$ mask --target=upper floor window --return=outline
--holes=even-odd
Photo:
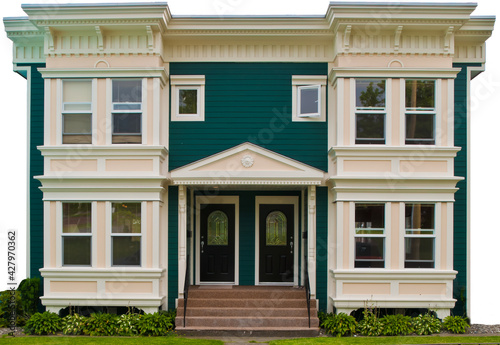
[[[292,121],[326,121],[326,76],[314,76],[312,75],[298,76],[293,75],[292,78]]]
[[[92,144],[92,80],[64,80],[62,84],[63,88],[62,97],[62,129],[63,127],[62,140],[63,144]]]
[[[171,76],[171,87],[172,100],[171,117],[172,121],[204,121],[204,109],[205,77],[203,76],[191,75],[181,76]]]
[[[141,266],[141,203],[112,203],[112,231],[111,235],[112,243],[112,249],[111,262],[113,266]]]
[[[435,262],[435,204],[405,204],[405,268],[434,268]]]
[[[355,144],[385,144],[386,99],[386,89],[385,80],[377,79],[356,79],[356,106],[355,115],[356,135]]]
[[[359,268],[384,268],[385,264],[384,254],[385,250],[385,204],[355,204],[355,260],[354,267]]]
[[[406,80],[405,106],[406,128],[406,144],[426,144],[433,145],[435,142],[435,117],[436,113],[435,102],[435,80]]]
[[[92,234],[91,225],[92,221],[91,216],[91,203],[79,203],[71,202],[62,204],[63,211],[62,212],[63,217],[62,226],[62,264],[65,266],[91,266],[91,244]]]
[[[117,79],[112,81],[112,144],[142,144],[142,79],[136,79],[130,80],[122,79]]]

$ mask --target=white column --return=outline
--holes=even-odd
[[[308,213],[308,252],[307,256],[308,260],[308,267],[310,287],[311,294],[311,298],[316,298],[316,186],[309,186],[308,189],[307,201],[309,215]]]
[[[183,298],[184,286],[186,267],[186,255],[187,251],[186,244],[187,233],[186,222],[186,187],[180,184],[178,192],[178,258],[179,262],[178,269],[178,292],[179,298]]]

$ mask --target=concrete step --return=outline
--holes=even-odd
[[[186,325],[190,327],[201,327],[218,328],[222,327],[243,328],[270,327],[278,329],[285,327],[300,327],[305,328],[309,327],[309,321],[307,317],[224,317],[186,316]],[[311,327],[319,327],[319,322],[317,318],[311,318]],[[179,320],[176,320],[176,324],[183,325],[183,319],[179,317]]]
[[[200,298],[223,299],[295,299],[305,299],[305,291],[302,289],[280,289],[276,290],[262,289],[234,289],[230,290],[212,289],[190,289],[189,294],[189,298]]]
[[[221,308],[307,308],[306,299],[280,299],[276,300],[264,299],[216,299],[194,298],[188,297],[188,307]],[[184,299],[178,299],[178,309],[184,306]]]
[[[216,308],[194,307],[189,306],[187,309],[187,316],[197,316],[214,317],[218,316],[233,317],[239,316],[246,317],[252,316],[257,317],[308,317],[307,308]],[[184,308],[180,308],[176,311],[178,316],[184,316]],[[316,308],[311,308],[311,315],[316,318],[317,312]]]
[[[315,337],[319,335],[319,328],[287,327],[278,329],[271,327],[246,327],[242,328],[222,327],[217,328],[205,327],[184,327],[176,326],[176,332],[180,335],[199,337],[250,337],[248,336],[257,337],[281,337],[294,338]]]

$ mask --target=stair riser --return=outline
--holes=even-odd
[[[223,299],[214,300],[200,299],[194,299],[188,298],[188,307],[221,308],[307,308],[306,300],[282,300],[278,301],[268,300],[255,300],[233,299],[229,300]],[[179,300],[178,308],[183,308],[184,304],[184,300]]]
[[[305,291],[274,291],[276,292],[265,290],[260,291],[258,290],[251,290],[247,291],[243,290],[189,290],[189,298],[224,299],[278,299],[305,299]]]
[[[209,327],[213,328],[226,327],[231,327],[235,328],[244,327],[273,327],[277,328],[284,327],[308,327],[308,318],[291,318],[287,319],[281,318],[255,318],[251,319],[231,318],[198,318],[186,317],[186,326],[193,327]],[[311,327],[318,327],[318,319],[311,319]],[[180,319],[176,320],[176,324],[182,325],[183,321],[184,320]]]
[[[262,308],[258,309],[250,308],[235,309],[231,308],[224,309],[218,308],[187,308],[187,316],[223,317],[221,316],[232,317],[262,317],[260,316],[269,317],[308,317],[307,309],[303,308],[290,309],[288,308]],[[311,309],[311,316],[316,316],[317,312],[316,309]],[[183,315],[183,307],[177,311],[179,317]]]

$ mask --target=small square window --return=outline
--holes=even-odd
[[[297,116],[302,117],[317,117],[321,115],[321,92],[321,85],[312,85],[310,86],[298,86],[298,112]]]
[[[204,121],[205,115],[205,103],[204,99],[205,95],[205,77],[198,75],[187,75],[183,76],[178,75],[170,77],[172,98],[171,107],[171,121]]]

